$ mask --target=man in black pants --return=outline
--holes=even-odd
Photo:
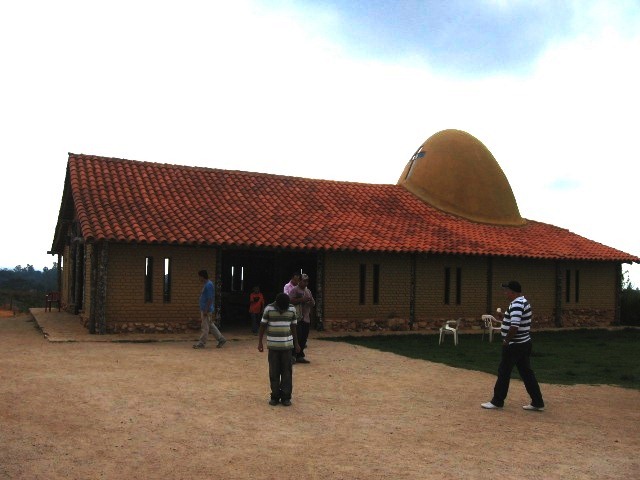
[[[503,339],[502,355],[498,370],[498,375],[495,385],[492,401],[481,404],[481,408],[490,409],[502,408],[508,392],[512,368],[516,366],[528,392],[531,398],[531,403],[522,407],[526,411],[544,411],[544,403],[539,385],[530,364],[530,357],[532,349],[532,344],[530,334],[530,329],[532,314],[530,304],[523,295],[520,283],[516,281],[512,281],[502,284],[506,298],[511,302],[504,315],[501,332]]]
[[[311,363],[305,357],[304,350],[306,346],[310,328],[310,316],[311,308],[315,305],[315,301],[311,292],[308,287],[309,277],[307,274],[302,274],[298,284],[291,292],[291,303],[295,306],[297,314],[297,331],[300,347],[300,351],[295,356],[295,363],[303,363],[301,364]]]

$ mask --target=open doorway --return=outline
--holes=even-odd
[[[315,252],[308,253],[281,251],[238,250],[223,250],[221,258],[220,279],[220,299],[222,328],[225,330],[250,329],[250,319],[248,311],[249,301],[249,295],[254,286],[259,286],[267,304],[273,302],[277,294],[283,291],[283,287],[290,279],[294,272],[305,273],[310,277],[309,288],[315,296],[317,257]]]

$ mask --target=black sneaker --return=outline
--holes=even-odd
[[[282,405],[285,406],[291,406],[291,401],[289,400],[282,400]]]
[[[296,359],[296,363],[299,363],[306,364],[310,363],[310,361],[303,357],[301,357]]]
[[[269,405],[274,406],[278,405],[279,401],[278,399],[270,399],[269,401]]]

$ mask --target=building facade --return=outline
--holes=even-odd
[[[295,271],[308,273],[317,303],[314,322],[332,330],[431,329],[452,318],[464,318],[467,326],[480,325],[481,315],[506,306],[499,284],[512,279],[520,281],[533,307],[537,326],[586,326],[614,324],[618,321],[622,263],[640,262],[639,258],[584,238],[558,227],[521,218],[510,185],[490,152],[477,139],[464,132],[449,130],[433,135],[414,153],[396,185],[374,185],[171,165],[70,154],[60,212],[51,252],[59,256],[61,296],[66,310],[77,314],[91,332],[179,332],[199,327],[197,300],[201,287],[196,273],[204,267],[216,281],[217,305],[224,327],[248,328],[248,294],[258,284],[270,303]]]

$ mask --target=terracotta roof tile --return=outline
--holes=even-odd
[[[443,212],[425,203],[400,186],[319,180],[266,174],[142,162],[69,153],[69,182],[83,236],[90,241],[106,240],[120,242],[219,245],[246,247],[395,252],[423,252],[456,254],[509,256],[548,259],[574,259],[625,262],[640,262],[640,258],[592,241],[561,228],[530,220],[523,226],[501,226],[477,223]]]

